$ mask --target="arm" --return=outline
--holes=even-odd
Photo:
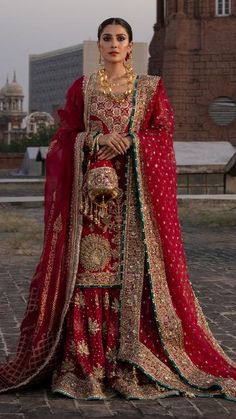
[[[168,178],[170,183],[169,187],[171,187],[173,192],[176,187],[176,163],[173,145],[174,119],[172,108],[168,99],[162,78],[160,79],[155,92],[149,104],[147,111],[145,120],[138,134],[138,137],[141,149],[143,163],[146,176],[147,179],[153,179],[149,186],[151,187],[152,182],[156,183],[156,176],[158,176],[158,180],[161,189]]]

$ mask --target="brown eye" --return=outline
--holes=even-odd
[[[124,36],[120,36],[117,38],[119,42],[121,42],[125,40],[126,38]]]
[[[103,40],[106,42],[110,41],[111,37],[105,36],[104,35]]]

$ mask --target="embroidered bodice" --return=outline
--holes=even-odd
[[[132,109],[132,96],[128,97],[124,102],[119,102],[112,98],[106,96],[105,94],[98,90],[96,90],[91,94],[90,115],[90,131],[110,132],[114,130],[120,133],[126,132],[130,118]]]

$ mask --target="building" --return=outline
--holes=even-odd
[[[56,117],[56,110],[63,106],[67,89],[75,79],[79,77],[83,74],[88,75],[97,70],[99,66],[98,62],[99,58],[98,50],[96,41],[84,41],[83,44],[76,45],[70,47],[49,52],[42,54],[30,55],[29,60],[29,113],[37,111],[49,113]],[[148,45],[145,43],[136,43],[134,48],[133,55],[134,65],[137,72],[147,73],[148,57]]]
[[[150,45],[149,73],[162,75],[166,85],[169,96],[174,108],[176,124],[175,139],[179,141],[207,141],[211,140],[218,141],[229,141],[236,146],[236,50],[235,46],[236,34],[236,0],[157,0],[157,21],[154,27],[154,35]]]
[[[29,60],[29,113],[39,111],[54,114],[59,107],[64,103],[65,93],[69,86],[75,78],[79,77],[83,72],[83,47],[81,43],[80,45],[36,55],[30,55]]]
[[[17,140],[21,139],[25,135],[25,131],[22,127],[22,122],[27,114],[23,109],[23,105],[24,95],[22,86],[17,82],[16,77],[16,73],[14,72],[13,80],[9,84],[8,77],[5,85],[0,89],[0,141],[5,143],[10,144],[12,140]]]

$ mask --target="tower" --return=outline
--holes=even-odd
[[[22,87],[16,80],[16,74],[14,71],[13,79],[10,84],[8,78],[4,87],[0,91],[0,141],[6,142],[10,145],[11,140],[15,139],[17,140],[21,137],[23,132],[22,127],[22,122],[27,114],[23,109],[23,103],[24,95]]]
[[[175,140],[226,140],[236,144],[236,54],[235,50],[236,28],[236,0],[157,0],[157,21],[154,27],[154,35],[150,45],[149,73],[162,75],[166,85],[169,96],[174,108],[176,125]]]

